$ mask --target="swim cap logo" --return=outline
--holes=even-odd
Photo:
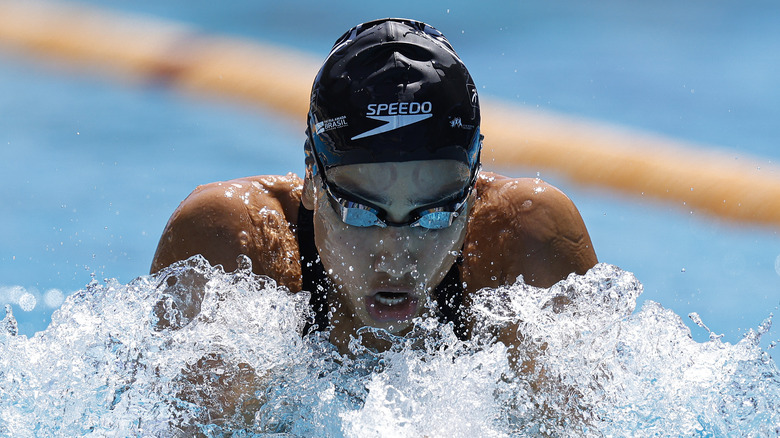
[[[318,135],[324,132],[348,126],[346,119],[346,116],[341,116],[336,118],[330,119],[316,123],[315,126],[315,131],[317,135]]]
[[[464,124],[462,121],[461,117],[455,117],[451,119],[449,123],[451,128],[456,128],[470,130],[474,129],[474,125],[470,124]]]
[[[424,102],[397,102],[388,104],[384,103],[367,105],[366,117],[375,120],[385,122],[385,124],[353,137],[352,140],[355,140],[391,131],[413,124],[432,117],[432,103],[428,101]]]

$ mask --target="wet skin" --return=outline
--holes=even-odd
[[[464,284],[463,311],[468,316],[471,295],[482,288],[513,284],[520,274],[526,283],[546,288],[573,272],[583,274],[598,262],[586,229],[576,207],[562,192],[538,179],[506,177],[488,172],[481,172],[467,213],[448,229],[437,231],[407,230],[395,228],[347,230],[327,201],[316,177],[308,176],[304,181],[294,175],[250,177],[200,186],[175,210],[163,232],[151,268],[153,273],[174,262],[201,254],[213,265],[221,264],[228,272],[236,269],[236,257],[243,253],[251,259],[254,273],[269,276],[295,293],[301,290],[301,264],[296,232],[298,209],[301,202],[315,213],[315,239],[326,268],[334,270],[331,276],[339,287],[329,295],[330,304],[337,309],[331,339],[342,353],[347,352],[349,339],[359,327],[367,324],[403,332],[407,326],[407,315],[425,311],[425,294],[438,283],[455,258],[450,252],[462,249],[463,263],[458,267]],[[457,190],[458,183],[436,187],[432,181],[416,179],[412,164],[394,169],[406,174],[406,178],[390,178],[375,169],[364,169],[364,178],[376,174],[374,192],[387,190],[381,184],[394,180],[401,195],[377,204],[388,210],[392,221],[401,222],[416,203],[408,195],[421,187],[434,196]],[[391,312],[380,312],[375,298],[373,314],[366,305],[381,292],[390,292],[383,297],[386,303],[403,297],[417,298],[412,310],[398,306]],[[366,182],[350,181],[351,172],[336,172],[327,176],[346,187],[353,183],[352,191],[370,198],[371,192],[359,193]],[[497,337],[508,345],[518,342],[510,332]],[[446,167],[424,175],[434,175],[446,171]],[[453,181],[464,181],[462,176],[454,176]]]
[[[345,224],[332,207],[318,175],[304,191],[303,204],[314,211],[315,240],[323,265],[337,288],[333,307],[335,311],[332,319],[335,337],[342,338],[364,326],[382,328],[394,333],[403,333],[411,326],[412,318],[422,315],[427,309],[432,290],[440,283],[454,262],[466,236],[467,210],[448,227],[436,230],[410,226],[360,227]],[[347,165],[335,168],[328,172],[329,183],[384,210],[389,221],[398,223],[407,221],[414,209],[459,196],[468,184],[469,169],[461,163],[453,160],[436,160],[393,163],[374,163]]]

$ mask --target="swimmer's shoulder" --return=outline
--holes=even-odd
[[[467,266],[476,284],[493,287],[513,282],[519,274],[530,284],[547,287],[564,278],[571,272],[583,273],[592,267],[597,261],[587,229],[574,203],[559,189],[537,178],[513,178],[490,172],[482,172],[476,184],[477,195],[469,221],[464,257]]]
[[[557,222],[562,218],[566,218],[573,213],[579,214],[572,201],[559,189],[538,178],[516,178],[504,176],[493,172],[481,172],[476,184],[477,198],[474,214],[490,216],[493,220],[503,220],[518,225],[526,225],[525,221],[545,218]]]
[[[215,182],[199,186],[179,205],[170,218],[162,234],[150,271],[155,272],[175,262],[200,253],[213,265],[220,264],[229,272],[236,268],[236,258],[241,254],[249,256],[253,263],[253,272],[270,276],[291,289],[299,288],[300,278],[299,253],[295,231],[303,181],[297,176],[291,173],[283,176],[268,175],[247,177],[227,181]]]

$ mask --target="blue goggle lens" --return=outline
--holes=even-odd
[[[350,207],[346,207],[339,203],[342,206],[341,211],[341,218],[343,222],[349,225],[360,227],[378,226],[383,227],[387,226],[378,218],[377,214],[364,206],[356,207],[355,203],[349,202],[354,205]]]
[[[341,211],[341,217],[343,222],[351,226],[364,227],[378,226],[383,228],[389,226],[386,222],[381,220],[376,214],[366,209],[343,207]],[[449,227],[458,215],[458,212],[450,212],[440,211],[438,212],[431,212],[422,214],[418,219],[411,223],[407,224],[390,224],[394,226],[408,226],[415,227],[419,226],[428,229],[443,229]]]
[[[332,206],[343,222],[350,226],[363,227],[379,226],[383,228],[389,226],[403,226],[420,227],[437,230],[449,227],[458,216],[465,206],[470,190],[466,190],[461,201],[450,205],[452,211],[447,211],[444,206],[416,212],[415,219],[405,223],[394,223],[382,219],[387,215],[380,209],[336,196],[327,184],[323,184]]]
[[[458,212],[440,211],[434,211],[422,214],[418,220],[411,225],[414,226],[420,226],[429,229],[441,229],[449,227],[458,215]]]

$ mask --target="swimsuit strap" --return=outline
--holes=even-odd
[[[329,324],[327,297],[327,292],[334,288],[321,262],[314,239],[313,211],[306,209],[301,203],[299,207],[297,231],[297,237],[301,258],[302,280],[302,289],[311,293],[310,304],[315,315],[313,324],[308,324],[304,331],[305,334],[316,324],[316,330],[324,330]],[[444,323],[453,322],[455,331],[459,339],[465,339],[465,328],[462,323],[459,310],[463,300],[463,285],[460,279],[460,267],[463,263],[460,255],[442,281],[435,289],[435,295],[439,313],[439,319]]]
[[[452,322],[456,336],[461,340],[466,340],[466,330],[462,320],[460,311],[463,300],[463,295],[464,289],[460,274],[460,267],[463,261],[461,254],[457,259],[441,282],[435,289],[434,294],[439,312],[439,318],[442,323]]]
[[[306,209],[301,203],[299,207],[297,231],[297,237],[301,259],[302,281],[302,290],[310,292],[310,305],[315,314],[314,323],[316,330],[324,330],[329,324],[327,300],[327,291],[333,287],[325,272],[317,250],[314,238],[313,211]],[[312,324],[308,324],[304,331],[305,334],[311,329]]]

